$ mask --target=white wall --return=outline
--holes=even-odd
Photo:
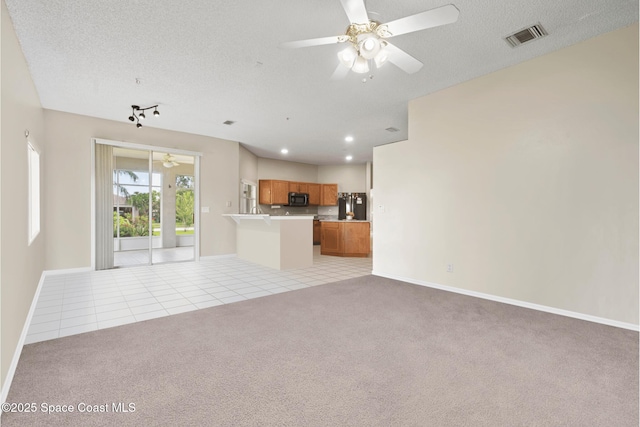
[[[0,371],[1,384],[4,385],[24,324],[44,266],[45,254],[46,210],[41,208],[41,232],[32,243],[28,246],[28,174],[26,129],[30,132],[29,140],[41,151],[41,188],[46,193],[48,184],[43,178],[49,151],[45,143],[44,123],[43,114],[38,95],[32,81],[4,2],[1,5],[1,94],[0,120],[2,124],[0,140],[0,181],[1,185],[0,202],[0,251],[2,255],[0,259],[1,308]]]
[[[49,186],[44,202],[47,213],[46,260],[46,269],[66,269],[90,266],[91,240],[91,157],[90,150],[92,137],[120,141],[201,152],[201,207],[210,207],[210,213],[201,213],[201,256],[206,256],[235,253],[235,224],[220,214],[237,212],[239,188],[239,143],[208,137],[145,127],[140,130],[127,121],[118,122],[49,110],[44,111],[49,153],[45,165],[46,180]],[[227,201],[231,202],[231,207],[226,206]]]
[[[375,206],[385,205],[384,212],[375,208],[374,269],[376,273],[465,289],[638,325],[638,113],[638,25],[631,26],[412,101],[409,106],[409,141],[374,148]],[[448,263],[454,264],[454,273],[445,272]]]

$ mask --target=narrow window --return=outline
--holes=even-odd
[[[39,154],[35,147],[28,141],[28,193],[29,191],[28,199],[29,207],[28,205],[29,246],[35,239],[40,231],[40,163]]]

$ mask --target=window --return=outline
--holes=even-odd
[[[28,217],[29,246],[35,239],[40,231],[40,165],[39,154],[35,147],[28,141]]]

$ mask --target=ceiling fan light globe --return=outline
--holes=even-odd
[[[388,58],[388,53],[385,49],[381,49],[375,57],[374,60],[376,67],[376,68],[380,68],[387,62]]]
[[[368,60],[361,56],[358,56],[356,59],[352,69],[355,73],[360,73],[360,74],[369,72],[369,69]]]
[[[373,59],[380,50],[381,49],[381,45],[380,41],[377,36],[372,33],[366,33],[358,36],[358,43],[360,55],[366,59]]]
[[[169,162],[165,161],[164,163],[163,161],[163,166],[167,168],[170,168],[174,166],[173,163],[174,162]]]
[[[349,46],[338,53],[338,57],[341,63],[350,69],[352,67],[357,56],[357,52],[353,46]]]

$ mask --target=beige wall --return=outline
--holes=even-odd
[[[0,262],[1,306],[0,374],[2,385],[4,383],[44,266],[45,254],[46,210],[41,209],[41,231],[32,244],[28,246],[28,174],[26,129],[30,132],[29,140],[41,151],[41,172],[49,153],[45,140],[43,112],[4,2],[1,2],[1,103],[0,168],[1,198],[0,228],[2,257]],[[41,174],[41,188],[47,186]]]
[[[144,127],[139,129],[124,121],[118,122],[48,110],[44,111],[49,153],[45,166],[46,180],[49,184],[44,202],[47,213],[46,260],[46,269],[65,269],[91,266],[91,138],[97,138],[202,152],[200,207],[209,207],[210,213],[201,213],[201,256],[207,256],[235,253],[235,224],[220,214],[237,212],[239,185],[239,143],[208,137]],[[226,207],[226,201],[231,201],[232,207]]]
[[[318,182],[318,166],[308,164],[271,159],[262,158],[258,158],[258,169],[257,173],[258,179],[271,179],[306,182]]]
[[[239,175],[241,180],[243,179],[258,184],[258,157],[242,146],[240,146],[239,157]]]
[[[366,164],[362,164],[360,165],[336,165],[318,166],[318,182],[323,183],[338,183],[338,192],[366,192]]]
[[[374,272],[485,293],[638,325],[638,25],[634,25],[412,101],[409,106],[409,141],[374,148],[375,197]],[[454,273],[446,273],[446,264],[454,264]]]

